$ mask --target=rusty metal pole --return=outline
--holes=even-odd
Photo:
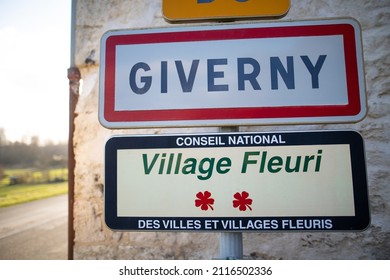
[[[79,69],[76,67],[72,67],[68,69],[69,89],[69,127],[68,150],[68,259],[71,260],[73,259],[73,255],[74,237],[75,236],[73,222],[74,187],[75,182],[74,178],[75,158],[73,141],[74,131],[74,127],[75,111],[79,95],[80,82],[81,76]]]
[[[81,74],[75,63],[75,44],[76,20],[77,0],[72,0],[71,7],[71,27],[70,31],[71,35],[70,41],[70,67],[67,72],[67,76],[69,81],[69,127],[68,150],[68,259],[73,261],[74,257],[73,253],[75,233],[74,228],[74,211],[73,213],[74,205],[74,192],[75,178],[74,174],[75,164],[74,144],[73,140],[74,136],[74,130],[75,111],[79,96]]]

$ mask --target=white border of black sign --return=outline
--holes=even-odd
[[[258,220],[262,221],[271,220],[277,220],[279,224],[281,220],[290,219],[294,224],[300,220],[310,219],[331,220],[332,226],[331,230],[323,229],[310,229],[308,230],[299,228],[277,229],[272,228],[257,230],[244,230],[240,229],[236,231],[357,231],[365,230],[370,225],[370,216],[364,146],[364,142],[362,136],[358,133],[354,131],[315,131],[311,132],[278,132],[287,143],[272,144],[272,146],[278,145],[283,146],[292,146],[326,144],[349,144],[350,148],[350,155],[352,171],[353,190],[355,211],[355,216],[337,217],[247,217],[238,218],[214,217],[211,219],[221,221],[234,220],[238,223],[241,222],[246,224],[250,220]],[[263,133],[257,132],[255,133],[228,133],[172,135],[134,136],[123,136],[113,137],[108,140],[105,147],[105,188],[104,201],[105,221],[108,227],[114,230],[141,231],[227,231],[221,228],[210,230],[203,227],[196,229],[175,229],[175,228],[152,230],[153,229],[139,229],[138,224],[139,220],[157,220],[161,223],[164,221],[173,220],[184,223],[188,220],[196,220],[203,221],[211,218],[199,217],[171,217],[167,218],[161,217],[118,217],[117,212],[117,150],[123,149],[189,148],[177,146],[176,141],[177,137],[200,136],[216,136],[227,137],[230,135],[242,136],[247,135],[257,135],[270,134],[270,132]],[[267,146],[263,145],[247,144],[246,146]],[[211,146],[203,146],[198,149],[209,147]],[[228,231],[235,231],[230,228]],[[211,147],[219,147],[214,145]]]

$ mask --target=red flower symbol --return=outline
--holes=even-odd
[[[209,209],[210,206],[211,210],[214,210],[212,206],[214,204],[214,200],[215,199],[211,198],[211,193],[207,191],[203,192],[205,193],[199,192],[196,195],[197,198],[199,198],[195,200],[195,206],[197,207],[201,207],[201,210],[206,211]]]
[[[248,198],[249,196],[248,192],[244,191],[240,194],[238,191],[234,196],[235,200],[233,200],[233,207],[235,208],[239,207],[239,210],[242,211],[246,211],[248,207],[252,212],[252,208],[249,206],[252,205],[252,199]]]

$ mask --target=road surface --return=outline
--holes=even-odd
[[[67,259],[67,237],[68,195],[61,195],[50,198],[35,201],[4,208],[0,208],[0,259],[5,260],[50,260]]]

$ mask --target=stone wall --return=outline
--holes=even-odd
[[[113,134],[149,134],[179,132],[181,133],[218,131],[218,128],[126,130],[111,131],[104,128],[98,122],[98,100],[100,41],[102,34],[108,30],[163,26],[170,26],[161,15],[161,0],[78,0],[76,16],[76,63],[80,70],[83,79],[80,98],[76,110],[74,145],[76,161],[75,171],[74,220],[75,240],[74,259],[210,259],[218,257],[218,233],[163,233],[113,232],[105,226],[103,214],[104,163],[104,146],[107,139]],[[390,118],[390,1],[384,0],[292,0],[290,10],[287,16],[281,20],[295,20],[337,17],[355,17],[362,25],[366,80],[369,110],[367,117],[361,122],[354,124],[262,126],[240,127],[240,131],[256,131],[338,129],[354,129],[361,132],[365,140],[371,211],[371,225],[365,232],[331,233],[244,233],[244,258],[249,259],[390,259],[390,253]]]

